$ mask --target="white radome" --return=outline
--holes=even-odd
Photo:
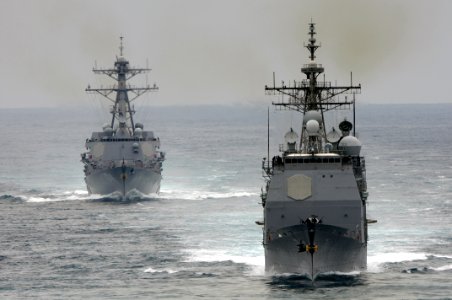
[[[314,120],[308,120],[306,124],[306,131],[307,131],[309,135],[315,135],[319,132],[320,126],[318,121]]]
[[[343,150],[346,155],[350,155],[357,156],[361,153],[360,152],[362,144],[356,137],[352,136],[346,136],[341,139],[341,140],[338,145],[340,150]]]

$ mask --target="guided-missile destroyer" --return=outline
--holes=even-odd
[[[93,73],[106,75],[117,81],[113,86],[105,88],[86,88],[87,93],[98,93],[112,102],[110,113],[112,114],[111,121],[103,126],[103,130],[99,132],[93,132],[91,138],[86,140],[86,146],[87,152],[81,154],[87,188],[89,193],[107,195],[114,193],[120,193],[124,198],[132,191],[147,195],[159,192],[161,179],[162,163],[164,159],[164,152],[159,151],[160,141],[152,131],[145,131],[142,123],[135,123],[134,118],[135,111],[131,103],[138,97],[147,92],[159,90],[157,85],[141,87],[131,86],[127,81],[136,75],[149,72],[149,68],[137,68],[131,67],[123,55],[123,40],[121,36],[120,53],[115,62],[113,68],[100,69],[95,67]],[[133,98],[128,98],[130,92]]]
[[[305,45],[310,54],[308,63],[300,69],[306,75],[306,79],[276,86],[273,74],[273,86],[265,86],[266,93],[272,95],[279,94],[283,96],[280,101],[271,103],[277,108],[299,112],[302,116],[300,135],[291,128],[285,135],[285,144],[280,145],[280,154],[270,159],[270,155],[263,159],[263,173],[266,183],[261,195],[263,208],[264,220],[256,223],[263,226],[263,240],[266,271],[273,273],[295,273],[309,275],[313,280],[317,274],[332,271],[347,272],[366,269],[367,259],[367,236],[366,203],[368,195],[366,182],[365,159],[360,155],[361,143],[355,136],[355,95],[361,92],[361,85],[353,85],[352,75],[350,85],[336,86],[318,76],[324,72],[322,65],[316,62],[315,52],[321,46],[316,43],[315,23],[309,23],[309,43]],[[333,124],[326,118],[339,110],[349,110],[349,118]]]

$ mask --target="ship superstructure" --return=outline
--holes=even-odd
[[[81,154],[84,169],[86,185],[89,193],[106,195],[119,192],[124,198],[130,191],[135,191],[145,195],[159,192],[161,179],[162,165],[164,158],[164,153],[160,151],[160,139],[154,135],[153,131],[145,131],[142,123],[135,122],[134,118],[135,110],[131,103],[138,97],[147,92],[159,90],[157,85],[141,87],[132,86],[127,82],[134,76],[151,71],[147,68],[137,68],[131,67],[123,54],[123,39],[121,36],[120,54],[116,59],[113,68],[93,68],[93,73],[106,75],[117,82],[112,86],[105,88],[93,88],[88,86],[86,92],[99,94],[112,102],[110,112],[112,116],[111,121],[103,126],[103,131],[93,132],[91,138],[86,140],[86,146],[87,152]]]
[[[257,223],[263,226],[263,237],[266,271],[276,273],[296,273],[307,274],[313,279],[319,273],[333,271],[346,272],[365,269],[367,260],[367,237],[366,202],[368,197],[365,172],[365,159],[360,155],[361,143],[356,137],[354,127],[355,95],[361,91],[361,85],[353,85],[352,78],[350,85],[336,86],[318,76],[324,72],[324,67],[316,62],[315,52],[321,46],[316,43],[315,23],[309,23],[309,43],[305,45],[309,52],[309,62],[301,68],[301,72],[306,75],[306,79],[286,85],[276,86],[273,76],[273,86],[265,86],[266,94],[283,94],[282,101],[272,103],[277,108],[301,112],[302,118],[300,135],[291,128],[285,135],[285,144],[280,146],[281,155],[263,159],[263,172],[266,182],[261,195],[264,214],[264,220]],[[353,122],[346,120],[327,128],[325,117],[334,111],[345,109],[353,112]]]

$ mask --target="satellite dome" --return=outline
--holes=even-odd
[[[286,143],[294,143],[298,140],[298,136],[296,132],[295,133],[291,127],[290,131],[288,131],[284,136],[284,140],[285,138]]]
[[[314,119],[307,121],[306,126],[306,130],[309,136],[310,135],[317,135],[319,131],[320,127],[319,122],[316,120],[312,120]]]
[[[134,153],[138,153],[139,151],[139,144],[138,143],[134,143],[132,144],[133,150]]]
[[[361,143],[356,137],[352,136],[344,136],[340,141],[338,146],[339,150],[345,151],[344,152],[344,154],[347,155],[355,156],[359,156],[362,144]]]
[[[142,129],[138,127],[138,129],[136,126],[135,131],[135,136],[141,137],[142,133]]]
[[[322,116],[320,112],[318,111],[311,110],[306,112],[303,117],[303,124],[306,124],[308,121],[313,120],[317,121],[319,125],[320,124],[322,123]]]
[[[112,136],[114,131],[111,127],[106,127],[104,128],[103,129],[103,130],[106,136]]]
[[[336,131],[334,127],[332,129],[326,136],[327,141],[331,143],[335,143],[339,141],[341,137],[341,134],[337,131]]]
[[[346,120],[342,121],[339,125],[339,129],[342,131],[347,132],[351,131],[352,127],[353,129],[353,124],[350,122]]]
[[[142,123],[136,123],[135,126],[135,128],[139,128],[144,129],[144,127]]]

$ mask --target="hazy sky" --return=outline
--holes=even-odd
[[[359,100],[365,103],[452,102],[451,90],[452,72],[452,0],[383,0],[375,1],[353,0],[308,0],[131,0],[125,1],[103,0],[70,1],[58,0],[0,0],[1,67],[1,107],[28,107],[85,105],[87,97],[84,90],[88,83],[94,85],[99,81],[91,71],[96,60],[98,66],[111,67],[118,52],[119,36],[125,36],[125,56],[133,66],[146,66],[147,60],[152,70],[149,81],[158,83],[160,91],[152,96],[152,101],[160,105],[189,104],[267,103],[272,100],[264,94],[264,85],[272,82],[272,71],[276,71],[277,80],[301,80],[300,66],[307,61],[308,52],[302,46],[307,40],[308,24],[312,18],[317,25],[318,39],[322,45],[317,54],[318,62],[324,64],[327,79],[347,84],[352,70],[355,84],[359,82],[364,86]]]

